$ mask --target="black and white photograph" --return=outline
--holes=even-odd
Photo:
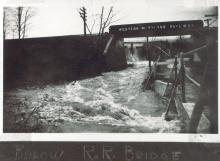
[[[87,1],[73,0],[69,4],[66,0],[62,3],[56,3],[48,5],[8,5],[3,6],[3,109],[3,133],[172,133],[177,134],[181,133],[194,134],[218,134],[218,6],[206,5],[205,1],[194,0],[190,1],[184,0],[177,1],[173,0],[91,0]]]

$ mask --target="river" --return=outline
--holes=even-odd
[[[48,124],[48,129],[42,132],[102,132],[109,133],[113,132],[120,133],[128,132],[149,133],[166,132],[175,133],[180,131],[180,124],[178,120],[167,121],[163,119],[166,108],[162,101],[162,99],[151,90],[143,91],[141,85],[148,69],[148,62],[144,61],[134,62],[134,66],[121,71],[104,73],[100,76],[69,83],[65,83],[60,85],[48,85],[40,88],[36,87],[24,88],[16,89],[5,94],[5,101],[4,105],[7,106],[16,99],[26,103],[29,108],[39,106],[39,113],[41,121]],[[52,125],[57,128],[49,128]]]

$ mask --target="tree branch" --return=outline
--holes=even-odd
[[[99,35],[100,36],[102,28],[103,21],[104,7],[103,5],[100,18],[100,22]]]

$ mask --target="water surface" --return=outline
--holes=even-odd
[[[141,85],[147,72],[147,62],[143,61],[144,62],[136,62],[134,66],[121,71],[104,73],[103,75],[79,81],[58,85],[49,85],[42,88],[33,88],[19,89],[6,93],[5,98],[6,98],[5,105],[10,104],[14,99],[25,101],[32,107],[37,106],[41,106],[39,112],[43,121],[49,124],[54,124],[57,128],[53,130],[49,130],[44,132],[119,132],[179,132],[179,122],[175,120],[168,122],[164,120],[164,115],[166,108],[162,101],[162,99],[151,90],[143,91],[142,92]]]

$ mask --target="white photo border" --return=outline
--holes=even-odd
[[[0,136],[0,142],[9,141],[68,141],[72,142],[73,141],[77,142],[82,141],[96,141],[101,142],[99,141],[128,142],[214,142],[212,143],[220,142],[220,137],[219,133],[217,134],[185,134],[163,133],[3,133],[3,34],[0,35],[0,43],[1,41],[0,50],[1,55],[0,60],[0,86],[1,90],[0,95]],[[54,2],[45,0],[4,0],[1,4],[0,11],[1,15],[0,16],[1,21],[0,29],[1,33],[2,33],[3,29],[2,16],[3,11],[3,7],[8,6],[16,6],[21,5],[34,6],[51,5],[51,3],[68,3],[67,0],[61,1],[63,0],[54,0]],[[204,1],[208,6],[218,6],[218,0],[199,0],[199,4]],[[182,0],[185,4],[194,5],[197,0]],[[219,116],[218,118],[219,125],[218,129],[220,129],[220,121]],[[218,93],[218,99],[220,101],[220,96]],[[218,116],[220,115],[220,110],[218,110]],[[218,72],[220,71],[219,67],[219,63],[218,64]],[[218,74],[218,81],[220,80],[219,77],[219,72]],[[220,88],[218,84],[218,92]],[[75,2],[78,0],[72,0]],[[218,55],[218,62],[219,62],[219,57]],[[195,4],[198,5],[198,3]]]

